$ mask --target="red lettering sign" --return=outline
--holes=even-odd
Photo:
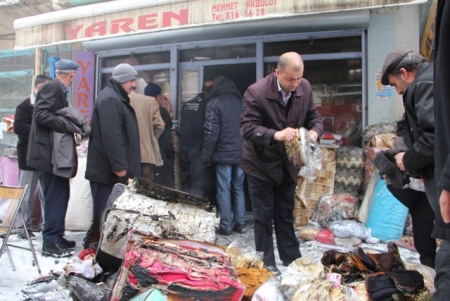
[[[138,30],[151,30],[160,27],[170,27],[176,25],[182,26],[184,25],[188,25],[189,19],[189,9],[180,9],[180,12],[166,11],[161,13],[160,15],[156,13],[141,15],[137,16],[137,18],[124,18],[114,19],[110,21],[102,21],[91,24],[80,24],[73,27],[67,26],[65,28],[68,39],[72,40],[86,37],[103,36],[109,34],[129,33]],[[157,22],[160,17],[160,23]]]
[[[106,35],[107,31],[106,33],[107,24],[106,21],[101,21],[103,22],[98,22],[91,25],[86,28],[85,32],[85,36],[88,37],[93,37],[96,32],[98,36],[101,36]]]

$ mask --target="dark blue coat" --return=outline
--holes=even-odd
[[[225,79],[215,86],[206,96],[207,103],[204,127],[204,136],[202,156],[205,162],[211,160],[212,162],[226,164],[238,164],[240,161],[243,140],[240,134],[239,125],[243,109],[242,96],[231,79]]]
[[[141,172],[140,165],[140,152],[139,133],[135,111],[130,104],[130,100],[127,94],[119,84],[111,78],[107,82],[107,87],[102,90],[95,101],[91,124],[92,131],[89,143],[85,178],[93,182],[108,185],[114,185],[118,183],[126,184],[128,178],[140,176]],[[123,170],[127,171],[125,177],[119,177],[114,173]]]

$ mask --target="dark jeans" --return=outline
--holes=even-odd
[[[191,194],[203,197],[208,199],[209,191],[209,187],[211,184],[211,179],[210,179],[207,171],[207,167],[203,161],[201,155],[201,151],[195,150],[191,150],[187,151],[180,151],[180,163],[184,180],[184,189]]]
[[[51,173],[42,172],[41,177],[45,202],[44,203],[44,217],[43,242],[46,243],[56,243],[61,242],[61,237],[64,237],[65,225],[65,218],[70,195],[69,179],[57,176]]]
[[[432,236],[434,224],[434,213],[425,192],[417,191],[409,188],[403,189],[397,189],[392,187],[391,185],[387,185],[388,190],[404,205],[408,208],[411,215],[413,228],[414,245],[420,256],[420,262],[434,269],[436,254],[436,241]]]
[[[245,197],[244,190],[244,172],[239,166],[239,164],[222,164],[216,163],[216,170],[217,192],[217,202],[220,214],[220,228],[221,228],[227,231],[231,231],[233,226],[233,221],[238,224],[245,225],[246,219]]]
[[[91,192],[93,199],[93,221],[95,222],[102,214],[106,207],[109,195],[110,195],[114,186],[102,184],[90,181]]]
[[[254,215],[254,230],[256,250],[264,252],[264,257],[263,261],[266,266],[275,266],[275,260],[273,242],[273,225],[275,230],[278,252],[281,260],[285,262],[291,262],[302,256],[299,247],[299,242],[295,234],[293,223],[294,221],[293,211],[294,207],[294,196],[296,184],[287,174],[279,186],[274,186],[266,182],[260,180],[247,174],[247,182]]]

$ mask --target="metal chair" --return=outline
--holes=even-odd
[[[25,225],[25,220],[22,212],[21,207],[25,194],[28,189],[28,184],[23,187],[16,187],[0,185],[0,197],[10,199],[10,203],[8,211],[9,212],[13,211],[14,213],[9,224],[10,225],[0,224],[0,237],[2,241],[0,252],[0,258],[6,252],[8,255],[11,264],[14,271],[16,270],[13,259],[10,252],[9,247],[12,247],[21,249],[31,251],[34,259],[34,262],[38,270],[38,273],[41,274],[41,271],[36,253],[31,239],[29,235],[28,231],[24,231],[26,235],[29,246],[30,247],[26,247],[10,243],[8,240],[15,229],[18,216],[20,216],[22,220],[22,224]]]

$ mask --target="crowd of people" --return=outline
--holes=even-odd
[[[245,180],[254,218],[255,250],[264,253],[263,261],[266,267],[276,274],[280,274],[275,262],[273,235],[274,230],[280,261],[286,266],[301,257],[299,242],[294,231],[294,195],[297,182],[298,168],[287,158],[284,143],[295,139],[299,127],[307,129],[312,140],[318,140],[323,132],[323,122],[312,97],[312,86],[303,76],[305,68],[301,55],[295,52],[281,54],[275,71],[253,84],[241,95],[232,79],[221,76],[205,81],[200,93],[185,103],[180,112],[180,144],[181,189],[198,196],[209,198],[214,190],[220,219],[218,234],[227,236],[234,232],[243,233],[246,223]],[[56,62],[56,78],[39,75],[35,81],[35,91],[17,108],[14,128],[19,137],[18,147],[20,185],[30,184],[30,189],[23,206],[26,224],[20,226],[23,232],[28,230],[35,187],[39,184],[43,209],[43,240],[42,253],[49,256],[63,257],[72,255],[75,242],[64,238],[64,222],[69,196],[69,181],[77,167],[75,146],[79,138],[89,140],[85,178],[89,180],[93,201],[93,220],[98,219],[105,209],[109,195],[116,183],[127,184],[130,178],[139,177],[171,188],[175,188],[174,161],[175,155],[172,128],[173,113],[170,101],[162,94],[161,87],[154,83],[146,83],[131,65],[124,63],[115,66],[104,90],[100,91],[95,101],[91,120],[87,120],[75,109],[69,106],[67,91],[74,78],[78,63],[62,59]],[[415,240],[421,263],[436,269],[434,300],[445,300],[450,285],[450,120],[449,45],[445,38],[449,28],[450,6],[447,1],[439,1],[437,10],[434,65],[429,63],[419,54],[413,51],[397,48],[387,55],[382,70],[382,85],[392,85],[402,97],[405,110],[404,117],[397,130],[403,146],[397,150],[394,160],[399,170],[411,176],[423,180],[425,191],[388,187],[396,197],[409,208],[413,217]],[[71,151],[74,155],[61,163],[55,153]],[[436,237],[442,242],[436,253]]]

